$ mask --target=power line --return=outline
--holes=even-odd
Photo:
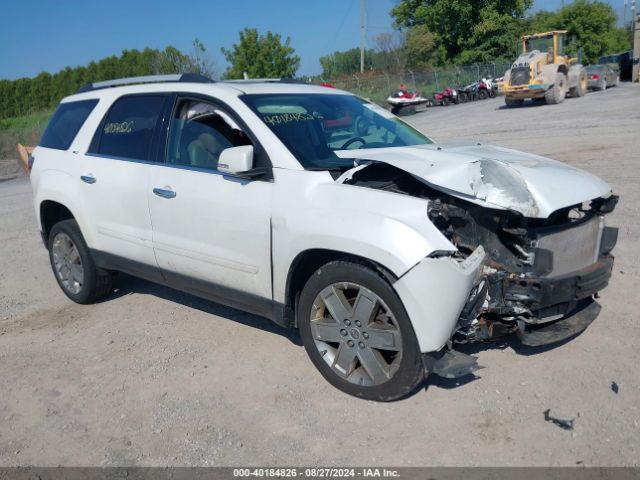
[[[355,0],[351,0],[345,13],[338,27],[338,28],[333,36],[330,49],[333,52],[335,45],[335,43],[337,39],[343,28],[347,18],[352,9]]]

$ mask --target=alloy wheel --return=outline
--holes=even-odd
[[[399,325],[393,313],[380,297],[372,291],[356,283],[343,282],[332,284],[324,288],[315,298],[310,316],[310,326],[316,347],[323,359],[337,375],[350,382],[362,386],[380,385],[390,380],[398,370],[402,357],[402,337]]]
[[[52,254],[55,271],[64,289],[73,294],[78,294],[82,289],[84,281],[84,271],[81,258],[77,248],[69,236],[65,233],[60,232],[55,237],[52,244]]]

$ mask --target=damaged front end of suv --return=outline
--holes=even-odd
[[[359,165],[338,179],[343,183],[427,199],[426,217],[456,248],[456,252],[434,252],[430,257],[449,256],[462,262],[481,252],[484,256],[450,339],[454,342],[461,343],[493,340],[511,334],[517,334],[523,344],[530,346],[547,345],[567,339],[586,329],[599,313],[598,292],[607,286],[613,267],[612,251],[617,241],[617,229],[605,226],[604,216],[614,210],[618,199],[604,182],[584,172],[551,160],[496,147],[476,145],[472,147],[415,147],[407,150],[403,160],[393,160],[390,152],[374,153],[360,159]]]

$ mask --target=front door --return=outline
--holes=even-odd
[[[270,227],[272,182],[263,180],[248,180],[222,174],[216,167],[221,150],[234,146],[252,144],[249,138],[228,115],[213,103],[201,100],[184,98],[176,102],[168,133],[166,165],[153,166],[148,194],[153,232],[153,244],[158,263],[170,285],[216,300],[262,314],[271,307],[271,262]]]

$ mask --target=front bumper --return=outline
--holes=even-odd
[[[469,293],[478,279],[485,256],[484,248],[480,245],[471,255],[462,261],[457,260],[449,256],[427,257],[398,279],[393,285],[403,304],[414,329],[421,352],[430,352],[439,351],[451,337],[456,328],[460,314],[468,298]]]
[[[592,265],[576,272],[553,278],[543,277],[520,277],[516,275],[507,275],[502,281],[490,286],[490,294],[493,298],[502,299],[501,303],[508,307],[516,303],[524,306],[533,313],[535,317],[543,319],[550,316],[566,314],[578,301],[592,296],[607,286],[612,273],[614,258],[608,254]]]
[[[587,300],[579,303],[578,307],[563,319],[540,325],[527,325],[522,323],[518,325],[517,334],[522,344],[528,346],[535,347],[557,343],[572,337],[583,331],[596,319],[600,312],[601,308],[599,304],[593,300]]]
[[[543,83],[539,84],[517,85],[516,86],[508,85],[502,86],[502,93],[509,98],[518,99],[526,99],[543,97],[545,93],[552,85]]]

